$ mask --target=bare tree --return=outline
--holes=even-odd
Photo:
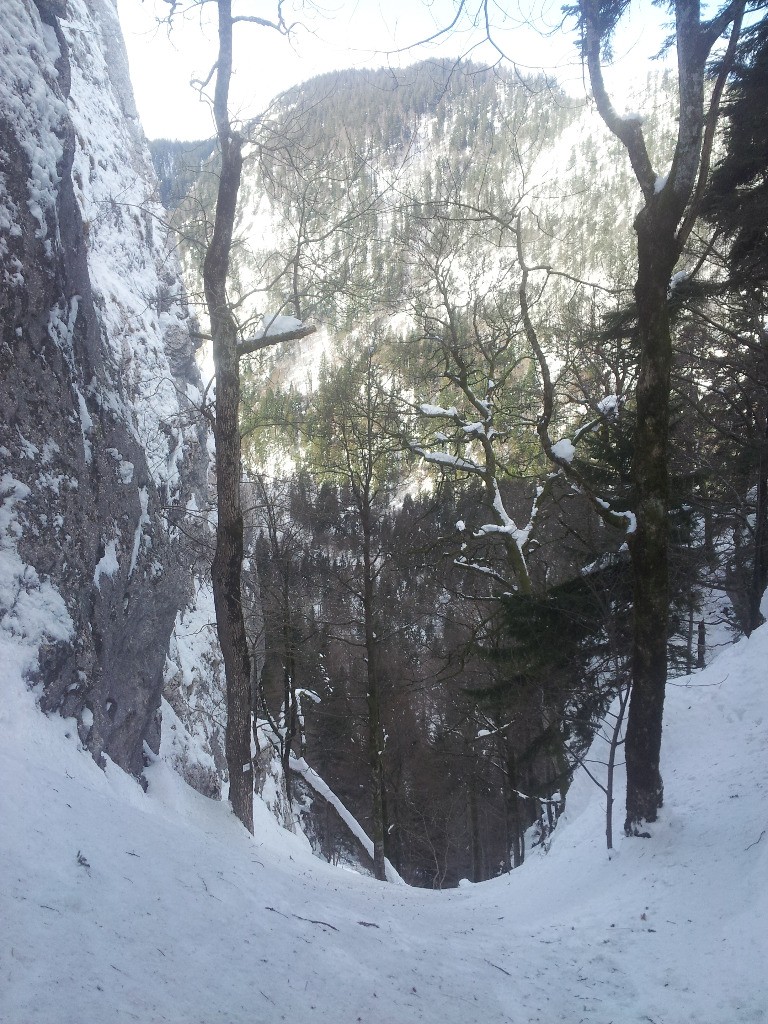
[[[655,821],[663,800],[660,755],[667,662],[669,586],[669,464],[670,404],[673,343],[668,302],[673,274],[699,214],[710,171],[711,156],[721,111],[721,97],[731,69],[745,11],[764,9],[764,0],[728,0],[708,19],[702,18],[700,0],[673,0],[668,6],[675,18],[674,41],[677,53],[679,116],[671,167],[665,176],[654,166],[641,116],[617,114],[603,78],[603,61],[617,27],[631,5],[627,0],[579,0],[565,11],[576,18],[581,49],[599,116],[625,149],[644,202],[635,220],[637,273],[634,289],[639,365],[635,394],[637,423],[635,434],[633,474],[635,517],[628,539],[634,573],[634,628],[632,686],[626,736],[627,796],[625,831],[628,835],[647,835],[642,823]],[[502,57],[507,56],[493,38],[494,7],[490,0],[459,0],[455,20],[436,35],[451,31],[463,16],[485,26],[490,41]],[[726,32],[729,40],[711,89],[705,90],[706,62]],[[550,457],[545,438],[547,423],[539,434]],[[567,476],[569,468],[555,459]]]
[[[634,636],[632,686],[626,735],[627,797],[625,832],[629,835],[643,834],[643,823],[655,821],[663,800],[660,754],[667,662],[669,583],[669,429],[673,344],[668,305],[671,277],[695,222],[708,176],[722,93],[739,36],[746,0],[732,0],[707,21],[702,19],[699,0],[677,0],[673,4],[678,73],[679,119],[675,149],[670,171],[664,178],[653,166],[641,120],[637,115],[619,116],[614,108],[603,80],[602,57],[628,4],[607,0],[580,0],[577,11],[582,38],[582,52],[588,71],[596,106],[605,124],[624,146],[643,196],[643,206],[635,219],[638,265],[635,293],[639,354],[633,475],[637,529],[629,538],[634,575]],[[728,51],[708,100],[704,94],[706,60],[721,36],[730,29]]]
[[[229,93],[233,67],[233,29],[237,23],[250,23],[285,34],[290,30],[282,17],[282,5],[278,0],[276,20],[233,12],[232,0],[170,0],[170,19],[185,9],[215,3],[218,17],[218,58],[205,81],[198,83],[201,93],[214,80],[212,105],[221,163],[212,233],[204,258],[203,279],[216,379],[216,394],[214,427],[218,508],[215,556],[211,567],[218,635],[224,662],[227,692],[226,754],[230,784],[230,800],[235,813],[249,831],[253,831],[252,708],[250,658],[242,607],[243,519],[241,497],[240,372],[240,357],[276,343],[306,336],[313,329],[300,326],[282,332],[263,329],[253,338],[243,340],[228,294],[230,260],[243,164],[244,133],[230,118]]]
[[[398,401],[395,397],[392,376],[379,364],[373,345],[358,353],[350,352],[346,360],[318,390],[313,432],[324,448],[323,475],[349,487],[358,539],[356,557],[350,569],[348,584],[353,608],[347,642],[360,648],[364,656],[367,717],[367,739],[370,776],[375,876],[381,880],[386,880],[387,796],[385,774],[386,735],[383,725],[382,686],[382,649],[388,639],[380,592],[380,579],[386,559],[381,542],[382,517],[392,498],[402,453],[398,435]]]

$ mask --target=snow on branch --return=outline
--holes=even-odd
[[[479,527],[474,536],[478,537],[494,533],[504,533],[511,537],[520,549],[522,555],[522,548],[528,539],[533,520],[529,520],[528,528],[521,530],[509,515],[504,505],[496,479],[492,479],[491,484],[493,492],[493,507],[500,521],[500,524],[489,524]]]
[[[494,436],[487,431],[485,422],[476,422],[462,425],[462,431],[469,437],[473,436],[478,437]]]
[[[514,593],[517,588],[498,572],[490,567],[479,562],[471,561],[465,556],[461,555],[454,559],[454,564],[458,567],[476,572],[489,578],[502,585],[505,589],[505,593]]]
[[[552,454],[558,462],[572,463],[576,452],[573,442],[567,438],[563,438],[551,445],[551,450]]]
[[[578,432],[573,439],[563,438],[553,443],[549,431],[555,410],[555,393],[548,363],[531,317],[528,296],[528,284],[530,269],[525,260],[522,245],[521,221],[519,216],[516,225],[516,245],[521,274],[518,295],[525,334],[538,365],[542,383],[542,411],[537,420],[536,427],[542,449],[561,475],[577,490],[587,498],[604,522],[629,534],[634,533],[636,528],[635,518],[632,513],[614,510],[611,504],[595,494],[574,462],[576,452],[574,442],[597,425],[599,421],[587,425]],[[617,396],[609,396],[602,400],[599,410],[605,420],[616,419],[622,400]]]
[[[498,484],[499,475],[503,470],[494,447],[494,440],[504,439],[505,434],[496,430],[493,424],[495,412],[494,404],[495,380],[488,378],[483,397],[479,397],[469,379],[468,369],[458,349],[451,349],[447,354],[453,361],[451,367],[443,371],[444,377],[462,393],[473,417],[480,413],[481,419],[465,417],[455,406],[445,407],[425,402],[417,407],[423,417],[453,420],[455,435],[451,438],[441,431],[435,439],[446,444],[453,443],[458,446],[475,443],[473,458],[425,448],[414,444],[410,448],[428,463],[447,471],[468,473],[482,481],[486,500],[494,515],[494,521],[481,526],[471,534],[476,541],[496,536],[505,547],[507,562],[518,585],[511,585],[501,572],[461,555],[454,564],[482,574],[503,585],[505,591],[518,589],[526,591],[530,588],[530,576],[526,561],[526,549],[531,536],[538,509],[538,501],[543,489],[537,490],[528,524],[521,529],[507,511]],[[467,528],[461,521],[456,527],[461,533]]]
[[[316,327],[307,325],[295,317],[289,316],[275,316],[268,320],[264,319],[261,326],[256,332],[252,338],[242,340],[237,347],[238,356],[250,354],[283,342],[300,340],[316,332]]]
[[[419,406],[419,410],[422,415],[429,417],[441,417],[454,419],[458,417],[458,410],[454,405],[447,409],[438,406],[425,403]]]
[[[303,757],[297,757],[291,752],[290,757],[290,768],[302,776],[309,786],[332,806],[350,831],[358,840],[373,860],[373,844],[365,831],[355,817],[321,777],[309,766]],[[386,858],[385,865],[387,880],[399,884],[405,884],[403,880],[390,861]]]
[[[239,341],[237,345],[237,356],[242,357],[284,342],[300,340],[311,335],[316,332],[317,328],[306,324],[294,317],[284,316],[275,316],[267,321],[263,321],[261,326],[252,337]],[[193,338],[212,342],[213,338],[210,333],[195,331],[189,332]]]
[[[411,445],[411,450],[416,454],[420,455],[428,463],[455,470],[468,472],[477,475],[483,474],[483,468],[476,462],[442,452],[427,450],[417,445]]]

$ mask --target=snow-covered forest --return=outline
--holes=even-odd
[[[216,11],[218,59],[206,83],[214,134],[196,143],[143,137],[114,0],[7,0],[0,14],[0,253],[3,268],[0,397],[1,896],[0,1021],[26,1022],[411,1021],[756,1022],[766,1016],[766,696],[763,647],[768,643],[768,379],[766,368],[768,23],[758,2],[707,10],[675,2],[669,53],[614,104],[602,74],[627,5],[579,0],[563,22],[583,58],[583,89],[511,65],[425,59],[404,70],[337,71],[289,89],[261,113],[232,110],[232,36],[248,31],[258,46],[292,30],[282,4],[202,0],[167,5],[168,29],[190,7]],[[493,6],[476,3],[493,40]]]

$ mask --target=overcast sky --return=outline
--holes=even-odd
[[[254,116],[264,109],[274,96],[297,83],[334,68],[400,66],[433,56],[469,56],[481,62],[494,62],[500,56],[485,42],[483,28],[473,28],[466,18],[456,30],[425,46],[414,45],[452,23],[455,11],[455,0],[322,0],[322,10],[309,10],[297,0],[304,9],[299,16],[302,23],[290,41],[271,30],[245,24],[237,27],[232,107],[244,116]],[[147,136],[195,139],[213,135],[211,112],[189,85],[191,77],[206,77],[215,59],[216,35],[212,20],[201,22],[200,9],[192,16],[179,19],[171,34],[155,20],[169,9],[164,0],[117,0],[126,41],[137,103]],[[554,73],[574,90],[580,89],[582,78],[572,34],[556,30],[562,4],[541,0],[536,9],[537,32],[530,28],[513,1],[505,5],[509,14],[496,27],[494,38],[506,55],[524,70],[541,68]],[[646,7],[630,24],[616,49],[625,64],[619,80],[630,77],[652,47],[658,48],[658,32],[650,33],[651,7]],[[276,5],[266,0],[242,0],[241,8],[268,17]],[[468,12],[478,8],[480,0],[468,0]],[[210,4],[201,9],[213,15],[215,5]]]

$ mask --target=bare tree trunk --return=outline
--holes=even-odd
[[[372,560],[369,516],[371,511],[364,505],[361,511],[363,530],[363,559],[364,585],[363,602],[367,681],[368,730],[369,761],[371,774],[372,824],[374,854],[374,872],[377,879],[386,881],[385,849],[386,807],[383,768],[383,733],[381,725],[381,707],[377,666],[377,640],[374,627],[374,568]]]
[[[635,288],[640,362],[636,396],[637,419],[633,473],[635,494],[636,529],[630,544],[634,581],[634,634],[631,693],[626,737],[627,801],[625,833],[643,836],[642,823],[655,821],[663,800],[660,755],[664,699],[667,673],[669,505],[668,462],[672,341],[668,311],[668,293],[672,272],[694,225],[698,204],[707,180],[721,96],[740,32],[745,0],[728,2],[709,22],[702,22],[700,0],[675,0],[679,111],[675,152],[669,174],[663,179],[654,170],[640,118],[618,116],[604,85],[601,58],[623,9],[594,0],[580,0],[582,45],[597,108],[605,124],[624,145],[645,202],[636,219],[638,274]],[[731,36],[709,104],[705,109],[704,86],[705,65],[710,50],[731,25]]]
[[[697,647],[697,668],[701,669],[705,667],[706,643],[706,626],[703,618],[698,624]]]
[[[282,742],[282,751],[283,771],[288,803],[292,804],[293,794],[292,776],[290,769],[290,759],[293,742],[297,732],[298,714],[298,707],[295,684],[295,673],[296,669],[293,630],[291,619],[289,576],[290,571],[287,558],[284,570],[282,599],[283,669],[283,696],[284,734]]]
[[[241,473],[241,445],[239,421],[240,385],[237,345],[238,331],[226,294],[233,231],[242,169],[242,140],[229,123],[228,94],[232,68],[232,23],[231,0],[218,0],[219,55],[214,100],[214,111],[221,154],[221,168],[212,238],[205,257],[203,272],[204,289],[210,322],[216,380],[216,411],[214,428],[218,509],[215,556],[211,569],[218,634],[224,663],[227,692],[226,753],[230,784],[230,799],[234,812],[249,831],[253,832],[252,718],[249,656],[242,604],[243,520],[240,489]]]
[[[613,850],[613,823],[614,779],[617,750],[621,742],[620,738],[626,707],[629,697],[629,688],[625,687],[619,694],[619,708],[611,735],[609,746],[609,754],[606,777],[606,841],[608,850]]]
[[[468,813],[468,823],[470,835],[471,865],[471,880],[476,883],[483,880],[482,853],[480,834],[477,782],[477,775],[473,753],[470,744],[465,741],[465,756],[472,757],[472,765],[470,771],[467,789]]]
[[[627,810],[625,829],[629,834],[638,831],[640,821],[655,821],[664,796],[659,764],[667,667],[668,606],[669,594],[668,565],[669,534],[668,519],[669,490],[668,449],[672,342],[667,310],[667,291],[677,254],[674,235],[675,222],[660,224],[664,213],[660,202],[651,203],[637,219],[639,277],[635,289],[638,312],[640,367],[636,394],[637,414],[633,471],[637,527],[630,544],[634,585],[634,610],[633,681],[626,736]]]
[[[516,756],[508,732],[505,732],[503,742],[503,746],[505,821],[507,848],[505,855],[510,861],[508,870],[519,867],[524,861],[524,830],[523,811],[519,794],[519,776]]]
[[[768,584],[768,480],[765,475],[762,447],[758,465],[757,502],[755,516],[754,539],[754,556],[752,576],[749,589],[749,616],[748,625],[750,633],[765,621],[760,609],[763,594]],[[765,428],[763,441],[768,440],[768,427]]]

